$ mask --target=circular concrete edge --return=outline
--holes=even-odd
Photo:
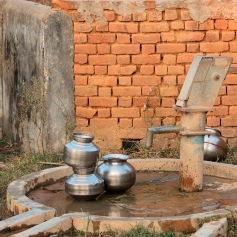
[[[230,206],[225,208],[212,211],[189,215],[182,216],[164,217],[140,218],[109,217],[90,215],[86,213],[69,213],[55,218],[56,213],[55,209],[35,202],[26,197],[26,193],[35,188],[64,178],[70,176],[73,172],[71,168],[67,166],[58,167],[47,169],[24,176],[17,180],[12,182],[8,187],[7,192],[7,201],[8,207],[13,213],[17,215],[0,222],[0,231],[7,228],[13,229],[29,226],[38,225],[13,236],[30,236],[34,233],[56,233],[60,230],[66,231],[73,227],[77,230],[87,230],[91,232],[102,232],[111,229],[120,229],[127,230],[136,225],[142,225],[150,228],[154,228],[158,231],[164,231],[173,230],[184,233],[192,233],[199,229],[201,225],[207,222],[214,221],[226,217],[236,217],[237,206]],[[179,171],[180,159],[169,159],[163,158],[161,159],[130,159],[129,161],[137,171]],[[237,180],[237,167],[233,165],[204,161],[204,175],[211,175],[224,178],[228,178]]]

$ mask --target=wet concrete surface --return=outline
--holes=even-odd
[[[177,216],[204,212],[222,208],[229,205],[237,204],[237,181],[218,177],[204,176],[204,186],[203,191],[199,192],[189,193],[179,192],[179,173],[166,171],[165,172],[157,171],[154,172],[138,172],[135,185],[129,190],[123,193],[117,193],[119,194],[105,192],[98,200],[90,201],[85,201],[75,200],[65,192],[65,183],[63,180],[47,186],[39,188],[28,193],[27,195],[30,199],[48,206],[55,208],[58,216],[66,213],[81,212],[87,212],[91,215],[122,217],[159,217]]]

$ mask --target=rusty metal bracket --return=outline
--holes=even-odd
[[[200,107],[196,108],[198,107],[193,108],[181,107],[174,105],[173,108],[178,111],[183,112],[193,112],[191,113],[196,112],[210,112],[208,111],[212,112],[216,110],[216,108],[212,107]]]

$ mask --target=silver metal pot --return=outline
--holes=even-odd
[[[136,180],[136,172],[133,166],[127,162],[128,157],[127,155],[117,154],[109,154],[102,157],[104,162],[97,167],[96,171],[104,181],[105,186],[105,190],[111,192],[122,192],[127,190],[133,186]]]
[[[225,159],[226,155],[228,150],[226,142],[221,138],[221,133],[219,130],[211,128],[206,128],[205,130],[213,133],[210,135],[205,135],[204,138],[204,160],[211,161],[220,161]]]
[[[97,163],[99,155],[99,148],[92,143],[94,136],[90,134],[80,133],[73,133],[73,140],[64,146],[64,159],[65,163],[73,168],[74,174],[67,179],[65,183],[65,191],[70,195],[76,199],[90,200],[94,199],[104,192],[104,182],[98,175],[94,173]]]
[[[81,133],[73,133],[73,140],[65,145],[64,148],[64,159],[65,163],[73,168],[75,173],[80,173],[80,171],[84,172],[86,172],[82,170],[94,170],[96,166],[99,157],[99,153],[100,149],[92,142],[94,138],[95,137],[91,134]]]

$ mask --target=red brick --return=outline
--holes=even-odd
[[[147,44],[156,43],[160,42],[160,33],[156,33],[152,34],[134,34],[132,37],[132,42],[134,43],[138,43]]]
[[[213,127],[220,126],[221,122],[220,118],[218,117],[213,117],[215,116],[212,117],[208,116],[207,119],[207,126],[209,127]]]
[[[216,116],[221,116],[228,115],[228,106],[217,106],[213,112],[208,112],[207,115]]]
[[[202,41],[204,38],[205,34],[202,32],[191,32],[187,31],[185,32],[179,32],[176,34],[177,38],[177,42],[191,42]]]
[[[206,34],[206,41],[209,42],[215,42],[219,41],[220,36],[220,32],[218,31],[207,31]]]
[[[145,103],[146,105],[148,98],[146,97],[133,97],[132,100],[132,105],[136,107],[143,107]]]
[[[142,65],[140,68],[140,73],[144,75],[150,75],[154,73],[154,66],[152,65]]]
[[[99,87],[98,90],[98,95],[104,97],[110,97],[112,94],[112,89],[109,87]]]
[[[221,126],[229,127],[233,126],[237,126],[237,118],[235,117],[224,117],[226,118],[221,118]]]
[[[117,84],[117,77],[113,76],[107,76],[109,75],[104,76],[100,76],[94,75],[95,76],[90,76],[88,79],[88,85],[93,86],[116,86]]]
[[[102,43],[114,43],[115,41],[115,34],[111,33],[90,33],[92,34],[88,34],[88,42],[93,44]]]
[[[111,46],[107,44],[98,44],[97,46],[97,50],[98,54],[110,54],[111,52]]]
[[[83,75],[88,74],[94,74],[94,70],[93,66],[89,65],[75,65],[74,68],[74,73],[77,74],[85,74]]]
[[[125,86],[121,86],[119,87],[113,87],[113,96],[141,96],[141,87],[135,86],[128,86],[130,87]]]
[[[148,126],[146,121],[142,118],[134,118],[133,121],[133,127],[136,128],[147,128],[147,126]]]
[[[160,32],[169,31],[169,24],[166,22],[145,22],[140,24],[140,31],[143,33],[155,33]]]
[[[114,11],[104,11],[104,15],[106,19],[106,20],[110,22],[110,21],[114,21],[115,19],[115,15]]]
[[[178,93],[178,88],[173,86],[169,86],[171,87],[160,87],[160,95],[162,96],[166,96],[168,97],[171,96],[169,97],[174,96],[178,96],[179,92]]]
[[[177,61],[177,63],[191,63],[193,60],[195,54],[191,53],[180,53],[182,54],[178,54]]]
[[[162,12],[160,11],[151,11],[150,13],[149,11],[148,20],[149,21],[154,22],[155,20],[155,22],[163,20],[162,19]]]
[[[176,53],[185,52],[185,44],[179,43],[165,43],[161,44],[158,44],[156,45],[157,53]]]
[[[82,15],[80,15],[82,14],[77,11],[73,11],[75,12],[72,12],[71,17],[72,17],[72,21],[77,22],[84,22],[85,21]]]
[[[75,100],[75,105],[78,106],[85,106],[83,107],[88,106],[88,98],[86,97],[77,97],[76,95]]]
[[[95,74],[99,75],[103,75],[107,74],[107,66],[96,66],[94,67],[95,73]]]
[[[229,30],[237,30],[237,22],[234,20],[229,20]]]
[[[119,82],[119,85],[127,86],[131,85],[132,81],[131,77],[120,77],[118,78]]]
[[[226,137],[224,138],[229,137],[236,137],[236,129],[225,128],[227,129],[223,128],[225,129],[221,129],[221,133],[222,137]]]
[[[89,118],[93,118],[97,112],[97,111],[98,110],[87,107],[76,107],[76,115],[80,117]]]
[[[89,106],[96,107],[112,107],[117,106],[117,98],[113,97],[100,97],[96,96],[98,97],[90,97],[89,100]]]
[[[87,54],[75,54],[74,57],[74,62],[80,64],[86,64],[88,62],[87,57],[88,59]]]
[[[185,81],[186,75],[178,75],[178,85],[183,85],[184,81]]]
[[[237,42],[231,42],[229,43],[230,47],[230,52],[237,52]]]
[[[112,32],[130,33],[137,33],[138,31],[138,23],[129,23],[125,22],[127,23],[117,22],[110,22],[109,25],[109,31]]]
[[[92,44],[76,44],[75,47],[75,53],[84,54],[96,54],[97,52],[96,45]]]
[[[220,104],[220,97],[217,97],[214,103],[214,106],[219,106]]]
[[[128,128],[132,127],[133,123],[132,119],[125,118],[121,118],[120,120],[119,118],[119,126],[122,128]]]
[[[146,44],[148,45],[144,44],[146,45],[143,44],[142,47],[142,54],[154,54],[155,52],[155,45],[151,44]]]
[[[168,98],[164,97],[163,99],[162,97],[162,107],[172,108],[172,107],[175,103],[175,99],[173,98]]]
[[[169,76],[164,76],[163,79],[164,85],[177,85],[177,80],[176,75],[167,75]]]
[[[132,83],[132,85],[142,85],[140,86],[145,85],[150,86],[154,85],[158,85],[161,84],[161,78],[157,76],[141,76],[137,75],[139,76],[133,76]]]
[[[116,64],[116,55],[89,55],[89,56],[88,60],[90,65],[112,65]]]
[[[199,52],[199,44],[195,43],[189,43],[191,44],[187,44],[187,52]]]
[[[116,118],[94,118],[90,120],[90,126],[92,127],[96,127],[100,128],[105,127],[107,127],[105,128],[115,126],[119,123],[118,122]]]
[[[182,21],[175,21],[171,22],[171,29],[176,30],[183,30],[184,28],[184,22]]]
[[[87,85],[87,81],[88,77],[86,76],[80,76],[76,75],[75,78],[74,82],[76,86],[77,85]]]
[[[118,102],[118,106],[121,107],[131,107],[132,105],[132,98],[128,96],[126,97],[119,97]]]
[[[237,86],[232,86],[234,85],[230,86],[227,86],[227,95],[237,95]]]
[[[178,14],[176,9],[166,9],[165,12],[164,19],[167,20],[176,20],[178,18]]]
[[[118,21],[124,22],[128,22],[132,20],[132,15],[119,15],[118,17]]]
[[[227,32],[223,31],[222,32],[222,41],[227,42],[235,39],[235,35],[236,35],[234,31],[225,31]]]
[[[126,118],[131,118],[140,117],[140,112],[139,108],[117,108],[115,107],[111,109],[112,111],[112,117],[123,118],[123,117]]]
[[[227,74],[226,78],[223,83],[225,85],[229,84],[232,85],[237,85],[237,75],[235,74]]]
[[[144,109],[144,107],[145,105],[149,107],[152,106],[150,107],[155,107],[160,106],[160,100],[157,96],[153,97],[151,97],[145,96],[147,97],[133,97],[133,106],[138,107],[140,107]]]
[[[167,54],[163,55],[163,63],[167,65],[175,65],[176,63],[176,55],[170,54]]]
[[[73,10],[77,9],[76,6],[75,2],[69,2],[57,0],[52,0],[52,8],[68,10]]]
[[[199,30],[199,23],[196,21],[185,21],[185,30]]]
[[[170,31],[168,32],[162,32],[161,35],[161,41],[164,42],[174,42],[176,38],[175,37],[174,31]]]
[[[155,74],[158,75],[167,75],[168,71],[168,69],[167,65],[157,65],[159,66],[155,66]]]
[[[221,88],[218,94],[219,95],[226,95],[227,89],[226,91],[226,86],[221,86]]]
[[[89,119],[82,118],[78,118],[77,116],[76,121],[77,126],[84,127],[88,127],[89,123],[88,119],[89,121]]]
[[[237,105],[237,95],[235,96],[222,96],[222,104],[225,105]]]
[[[125,44],[130,43],[131,39],[130,40],[130,35],[126,34],[122,34],[118,33],[117,36],[117,43],[121,44]]]
[[[199,30],[213,30],[214,28],[214,21],[212,20],[208,20],[203,23],[200,23],[199,26]]]
[[[140,52],[140,45],[138,44],[115,44],[110,47],[112,47],[111,50],[113,54],[130,54],[128,55],[133,54],[131,55],[135,54],[139,54]]]
[[[159,87],[155,86],[143,86],[142,89],[142,95],[144,95],[148,97],[149,97],[150,100],[151,96],[153,96],[160,95],[159,91]]]
[[[111,115],[110,108],[98,108],[98,117],[101,118],[109,118]]]
[[[167,117],[163,119],[162,120],[162,126],[176,125],[176,122],[174,117],[169,118],[171,117]]]
[[[108,66],[108,74],[111,75],[132,75],[135,71],[136,73],[136,66],[132,65],[124,66],[117,65],[113,66]]]
[[[74,34],[74,43],[77,44],[86,43],[87,41],[87,35],[85,34]]]
[[[124,65],[132,64],[131,63],[130,59],[131,61],[130,56],[131,55],[117,55],[117,64]]]
[[[156,116],[159,117],[166,117],[177,116],[177,111],[176,111],[172,108],[160,108],[156,110]]]
[[[191,19],[189,15],[189,11],[187,10],[181,10],[181,20],[185,20],[186,21]]]
[[[147,16],[146,13],[147,12],[136,12],[138,13],[134,13],[133,16],[133,21],[136,22],[146,21]]]
[[[230,106],[229,110],[229,114],[232,115],[237,115],[237,106]]]
[[[184,74],[184,66],[182,65],[171,65],[169,66],[168,67],[168,74],[173,74],[177,75],[180,74]]]
[[[213,53],[228,51],[229,47],[227,42],[204,42],[200,43],[200,50],[203,52],[211,53],[215,52]]]
[[[97,87],[95,86],[75,86],[75,95],[78,96],[97,96]]]
[[[98,24],[94,27],[96,28],[96,32],[108,32],[109,30],[109,26],[107,25],[101,25]]]
[[[142,65],[149,64],[155,64],[160,63],[160,56],[159,54],[156,54],[152,55],[133,55],[132,58],[132,63],[135,64],[144,64]]]
[[[228,20],[221,19],[217,19],[215,22],[215,29],[217,29],[224,30],[228,28]]]
[[[74,32],[77,33],[88,33],[92,31],[93,29],[91,25],[87,23],[83,23],[75,22],[74,25]]]

